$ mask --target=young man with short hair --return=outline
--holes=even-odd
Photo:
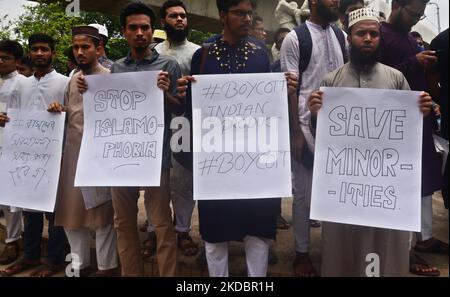
[[[90,189],[75,187],[74,182],[83,132],[84,117],[83,112],[83,97],[76,86],[77,78],[81,75],[108,74],[109,70],[101,65],[97,58],[101,48],[101,38],[97,29],[90,26],[79,26],[72,29],[72,45],[74,55],[80,70],[71,79],[65,93],[64,105],[58,102],[53,103],[48,107],[48,112],[59,112],[66,111],[67,124],[65,134],[64,156],[60,175],[57,198],[55,208],[55,225],[64,227],[71,249],[71,253],[79,257],[72,259],[73,268],[80,269],[80,276],[88,276],[90,272],[91,230],[95,231],[96,252],[98,269],[94,276],[106,277],[115,275],[118,265],[116,233],[113,226],[113,217],[114,213],[111,200],[102,197],[111,197],[110,187],[98,187]],[[107,202],[86,210],[85,199],[93,199],[85,196],[94,195]]]
[[[18,42],[10,40],[0,41],[0,157],[3,138],[3,128],[7,119],[6,113],[8,108],[20,108],[20,94],[23,82],[26,78],[22,75],[18,73],[17,68],[23,55],[23,51],[22,47]],[[18,258],[20,253],[19,244],[19,240],[21,236],[22,222],[22,212],[12,207],[0,205],[0,209],[3,210],[6,222],[6,237],[5,241],[6,245],[0,256],[0,265],[6,265],[12,263]]]
[[[115,62],[112,67],[111,73],[118,73],[142,71],[161,71],[156,82],[158,87],[164,91],[165,123],[163,146],[162,166],[160,187],[153,187],[145,188],[145,199],[146,207],[150,209],[151,219],[150,223],[154,226],[157,239],[157,258],[160,276],[176,276],[177,268],[177,251],[175,230],[172,221],[172,215],[170,205],[170,191],[169,182],[171,162],[170,141],[171,134],[170,127],[171,113],[180,114],[184,109],[184,102],[175,96],[177,92],[177,79],[181,77],[181,70],[175,59],[169,56],[161,55],[150,47],[153,32],[156,22],[156,15],[152,9],[141,2],[128,4],[122,11],[120,17],[122,32],[128,43],[130,50],[127,56]],[[143,276],[143,267],[137,222],[139,187],[112,187],[112,201],[115,214],[114,222],[117,233],[118,249],[121,264],[122,276]],[[77,86],[82,92],[86,91],[87,87],[84,77],[80,76]]]
[[[31,273],[31,276],[44,277],[48,277],[58,272],[65,265],[65,249],[67,241],[63,228],[54,225],[54,220],[55,214],[23,210],[24,224],[24,254],[22,258],[14,264],[1,271],[0,274],[7,276],[13,275],[34,267],[41,266]],[[52,64],[55,53],[55,41],[51,36],[42,33],[38,33],[30,36],[28,41],[29,55],[35,71],[33,76],[28,77],[24,82],[20,95],[20,108],[26,109],[43,110],[47,110],[50,103],[58,101],[62,104],[64,99],[64,94],[69,78],[60,74],[53,69]],[[44,220],[44,216],[49,221],[49,225],[48,229],[49,235],[47,247],[47,255],[43,260],[41,265],[41,245]]]

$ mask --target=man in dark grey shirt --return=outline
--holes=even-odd
[[[176,60],[171,57],[160,55],[149,47],[152,41],[154,25],[156,24],[156,16],[152,9],[143,3],[131,3],[125,7],[121,14],[120,18],[123,34],[131,48],[128,56],[113,63],[111,71],[113,73],[162,70],[158,78],[157,84],[164,92],[165,120],[165,127],[163,147],[163,157],[160,187],[145,188],[145,202],[151,213],[151,222],[154,226],[157,239],[157,259],[160,276],[176,276],[177,252],[176,235],[171,216],[169,178],[170,174],[170,126],[171,114],[181,114],[184,110],[184,102],[175,96],[177,79],[181,78],[181,70]],[[118,249],[122,271],[122,276],[143,276],[143,269],[137,223],[139,187],[112,187],[112,197],[115,214],[114,220],[117,233]],[[87,85],[82,77],[77,84],[81,92],[87,90]]]

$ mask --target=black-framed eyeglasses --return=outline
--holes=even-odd
[[[426,15],[425,14],[421,14],[414,11],[410,9],[405,6],[401,7],[404,8],[410,16],[412,18],[415,20],[422,20],[426,18]]]
[[[241,18],[245,18],[248,15],[251,19],[253,16],[253,11],[251,10],[246,11],[244,10],[237,9],[235,10],[229,10],[228,12],[233,14]]]

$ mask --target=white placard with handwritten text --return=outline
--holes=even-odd
[[[421,169],[423,117],[418,107],[419,92],[403,91],[343,88],[324,88],[323,106],[319,113],[317,127],[311,209],[311,218],[325,221],[390,229],[413,231],[420,231],[421,205]]]
[[[0,204],[47,212],[53,212],[55,203],[60,170],[65,114],[52,114],[46,111],[8,109],[8,116],[11,121],[5,125],[3,150],[0,162]]]
[[[196,77],[197,82],[192,85],[193,128],[194,134],[193,139],[194,153],[193,157],[194,191],[194,200],[214,200],[272,198],[292,196],[287,85],[284,74],[269,74],[200,75]]]
[[[115,186],[119,187],[132,186],[159,186],[161,173],[163,140],[164,132],[164,112],[163,91],[157,87],[158,71],[149,71],[101,75],[91,75],[86,77],[89,89],[83,96],[84,110],[84,130],[75,179],[75,186],[80,187],[105,186]]]

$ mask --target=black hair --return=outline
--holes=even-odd
[[[415,0],[392,0],[392,6],[396,3],[397,3],[402,6],[408,5],[412,3],[413,1],[417,1]],[[419,1],[423,3],[423,4],[427,4],[430,0],[417,0]]]
[[[9,40],[3,40],[1,41],[0,42],[0,51],[6,52],[6,53],[11,54],[16,58],[14,59],[19,60],[22,58],[23,54],[23,49],[21,45],[17,41]]]
[[[42,33],[37,33],[31,35],[28,40],[28,46],[30,49],[32,45],[36,43],[47,43],[52,51],[56,50],[55,49],[55,40],[50,36],[46,34]]]
[[[164,3],[160,9],[160,15],[162,19],[166,18],[167,14],[167,9],[174,7],[182,7],[185,11],[187,14],[187,10],[185,5],[182,1],[178,0],[169,0],[165,2]]]
[[[20,64],[26,65],[28,67],[32,69],[33,68],[33,64],[31,60],[28,55],[23,55],[21,59]]]
[[[64,52],[64,54],[72,63],[77,64],[75,57],[73,53],[73,46],[71,46],[67,48]]]
[[[339,8],[339,12],[341,15],[345,15],[346,11],[347,10],[349,6],[359,3],[361,3],[364,7],[364,0],[341,0],[340,3]]]
[[[411,36],[413,36],[415,38],[422,38],[421,34],[420,33],[416,31],[412,31],[411,33],[410,31]]]
[[[249,1],[251,4],[253,9],[256,9],[256,2],[253,0],[216,0],[217,7],[220,13],[221,12],[228,12],[228,11],[231,7],[239,5],[242,1],[243,2]]]
[[[103,35],[100,35],[102,43],[103,43],[103,47],[105,48],[106,51],[106,46],[109,40],[109,38]]]
[[[95,38],[90,36],[85,36],[87,37],[93,42],[95,47],[98,47],[100,44],[100,39]],[[102,36],[99,37],[102,38]]]
[[[156,24],[156,15],[152,8],[149,6],[141,2],[134,2],[136,3],[131,3],[126,6],[125,7],[122,11],[120,15],[120,23],[122,28],[125,28],[127,24],[127,17],[133,15],[143,14],[148,16],[150,19],[152,29],[155,29],[154,28]]]
[[[257,15],[253,15],[252,22],[252,27],[255,27],[257,24],[257,22],[264,22],[264,20],[261,16]]]

